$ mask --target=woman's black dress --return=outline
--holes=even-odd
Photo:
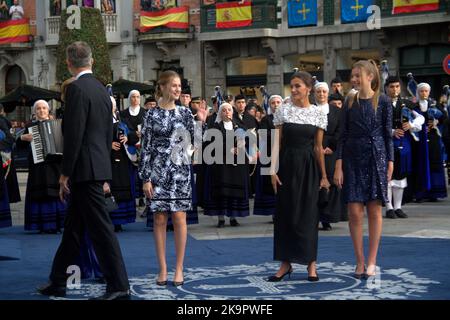
[[[319,128],[326,129],[327,125],[327,116],[315,105],[305,108],[301,108],[289,103],[284,105],[274,114],[274,126],[282,125],[282,138],[280,152],[278,175],[283,185],[278,187],[277,200],[277,209],[274,224],[274,260],[304,264],[308,264],[317,260],[319,212],[317,207],[320,181],[320,170],[314,154],[314,146],[316,133]]]

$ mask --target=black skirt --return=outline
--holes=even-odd
[[[278,187],[277,200],[277,209],[274,224],[274,260],[292,262],[302,264],[308,264],[317,260],[319,213],[318,209],[319,179],[320,174],[314,154],[314,139],[317,127],[310,125],[284,123],[283,128],[283,139],[281,144],[279,177],[283,185]]]

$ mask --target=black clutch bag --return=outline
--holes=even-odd
[[[111,194],[107,194],[106,196],[105,194],[105,201],[107,209],[108,212],[112,212],[117,210],[118,209],[118,205],[115,200],[115,199]]]
[[[328,190],[325,188],[321,188],[319,192],[319,196],[318,205],[320,208],[323,208],[327,206],[329,201],[329,190]]]

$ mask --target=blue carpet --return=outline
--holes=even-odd
[[[450,240],[388,237],[383,237],[379,253],[378,263],[381,268],[380,277],[369,281],[360,281],[351,277],[354,269],[354,260],[352,244],[350,237],[322,237],[319,242],[318,269],[320,280],[317,284],[306,282],[306,266],[294,265],[294,272],[291,278],[278,283],[268,283],[264,279],[275,272],[279,263],[272,261],[273,247],[273,238],[234,239],[230,240],[198,241],[189,237],[185,262],[185,284],[181,287],[158,287],[155,283],[157,267],[152,233],[147,231],[143,223],[127,224],[125,232],[118,234],[132,289],[133,299],[403,299],[450,299]],[[60,241],[60,235],[45,235],[24,233],[22,228],[0,229],[0,256],[18,260],[0,260],[0,299],[27,300],[48,300],[34,292],[35,287],[46,282],[53,256]],[[84,299],[101,294],[105,286],[86,279],[80,288],[68,291],[68,299]],[[173,233],[168,233],[168,249],[169,281],[173,276],[173,268],[175,264]]]

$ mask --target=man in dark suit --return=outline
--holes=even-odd
[[[128,279],[119,244],[113,230],[113,226],[106,208],[103,187],[104,182],[112,179],[110,156],[113,135],[112,122],[112,108],[111,101],[106,89],[92,74],[91,70],[93,61],[90,47],[85,42],[76,42],[67,47],[67,67],[76,80],[69,85],[66,90],[66,106],[63,123],[64,143],[62,174],[60,178],[60,196],[63,201],[70,194],[69,208],[65,223],[65,227],[61,243],[54,258],[49,284],[37,290],[43,295],[64,296],[66,292],[67,268],[72,265],[80,253],[80,241],[86,231],[92,243],[107,285],[105,294],[97,299],[113,300],[130,298]]]
[[[255,118],[246,112],[246,108],[247,106],[245,96],[241,95],[239,95],[235,97],[234,107],[236,112],[233,113],[233,120],[242,128],[247,130],[256,129],[257,127],[257,122]]]

